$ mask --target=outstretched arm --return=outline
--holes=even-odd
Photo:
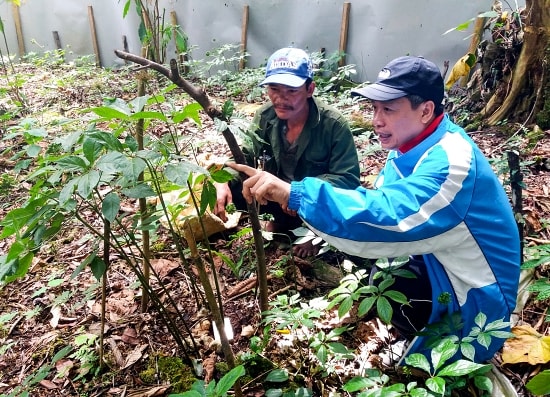
[[[280,204],[284,210],[286,210],[290,193],[290,184],[283,181],[270,173],[253,168],[245,165],[233,163],[227,163],[228,166],[249,176],[243,183],[243,195],[249,204],[254,199],[264,206],[269,200]]]

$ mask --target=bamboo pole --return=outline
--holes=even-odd
[[[470,43],[469,48],[467,53],[475,54],[477,59],[477,48],[483,36],[484,31],[484,27],[487,20],[487,18],[479,17],[475,19],[474,31]],[[462,87],[466,87],[470,77],[470,75],[462,77],[459,81],[459,85]]]
[[[12,12],[14,20],[17,40],[18,44],[19,56],[22,57],[24,56],[26,52],[24,43],[24,39],[23,35],[20,15],[19,10],[19,6],[14,3],[12,3]]]
[[[88,6],[88,15],[90,27],[92,38],[92,43],[93,45],[96,62],[96,66],[101,67],[101,61],[100,57],[98,41],[96,31],[94,14],[93,13],[93,8],[90,4],[90,6]]]
[[[242,27],[241,38],[241,58],[239,64],[239,70],[244,70],[246,62],[245,55],[247,48],[247,34],[249,19],[249,6],[244,4],[243,11]]]
[[[339,51],[342,55],[338,63],[340,67],[345,65],[346,61],[345,58],[345,54],[347,49],[347,45],[349,25],[349,21],[351,2],[344,2],[343,6],[342,21],[341,26],[339,47]]]

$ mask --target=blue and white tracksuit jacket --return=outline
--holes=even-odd
[[[338,189],[316,178],[308,178],[291,184],[289,208],[295,210],[310,228],[337,249],[355,256],[370,258],[422,255],[426,265],[432,287],[433,307],[429,323],[437,322],[446,313],[460,312],[464,326],[456,335],[466,337],[475,325],[474,318],[481,312],[487,316],[487,323],[497,320],[508,321],[516,303],[519,276],[520,256],[519,234],[507,196],[485,157],[464,131],[445,116],[435,131],[416,146],[403,154],[391,150],[384,167],[375,184],[375,189],[358,188],[354,190]],[[476,362],[489,360],[503,344],[503,339],[493,338],[488,350],[476,344]],[[424,352],[423,337],[417,337],[411,343],[408,353]],[[439,297],[446,292],[451,294],[451,303],[437,302]]]

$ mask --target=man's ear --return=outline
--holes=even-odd
[[[433,101],[427,100],[429,101],[426,101],[421,104],[422,108],[422,121],[426,123],[430,121],[434,116],[435,108],[435,104]]]
[[[313,81],[312,80],[307,90],[308,92],[308,97],[311,97],[313,95],[315,88],[315,82]]]

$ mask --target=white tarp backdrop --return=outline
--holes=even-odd
[[[284,46],[296,46],[311,52],[325,48],[328,55],[339,50],[344,0],[159,0],[160,11],[165,10],[165,23],[170,24],[170,12],[175,11],[178,23],[189,37],[189,44],[195,47],[191,58],[202,59],[207,51],[225,44],[240,45],[244,5],[249,5],[249,21],[247,38],[248,66],[259,67],[273,51]],[[442,69],[444,60],[449,60],[451,65],[467,51],[473,26],[471,22],[468,31],[443,33],[474,17],[479,13],[490,10],[492,0],[347,0],[350,4],[346,57],[346,63],[357,65],[357,81],[373,80],[382,66],[395,57],[406,54],[423,56],[432,60]],[[57,31],[62,47],[69,52],[65,58],[69,60],[94,53],[89,16],[90,6],[93,12],[101,63],[105,68],[124,64],[114,53],[115,49],[123,50],[123,36],[127,37],[129,52],[139,54],[140,46],[137,30],[139,21],[133,2],[127,17],[123,19],[123,7],[126,0],[23,0],[19,12],[23,39],[26,53],[52,51],[57,49],[52,32]],[[0,0],[0,16],[3,21],[10,54],[19,55],[13,8],[7,0]],[[168,48],[167,59],[175,57],[175,48],[171,41]],[[0,47],[6,56],[6,47],[1,39]]]

